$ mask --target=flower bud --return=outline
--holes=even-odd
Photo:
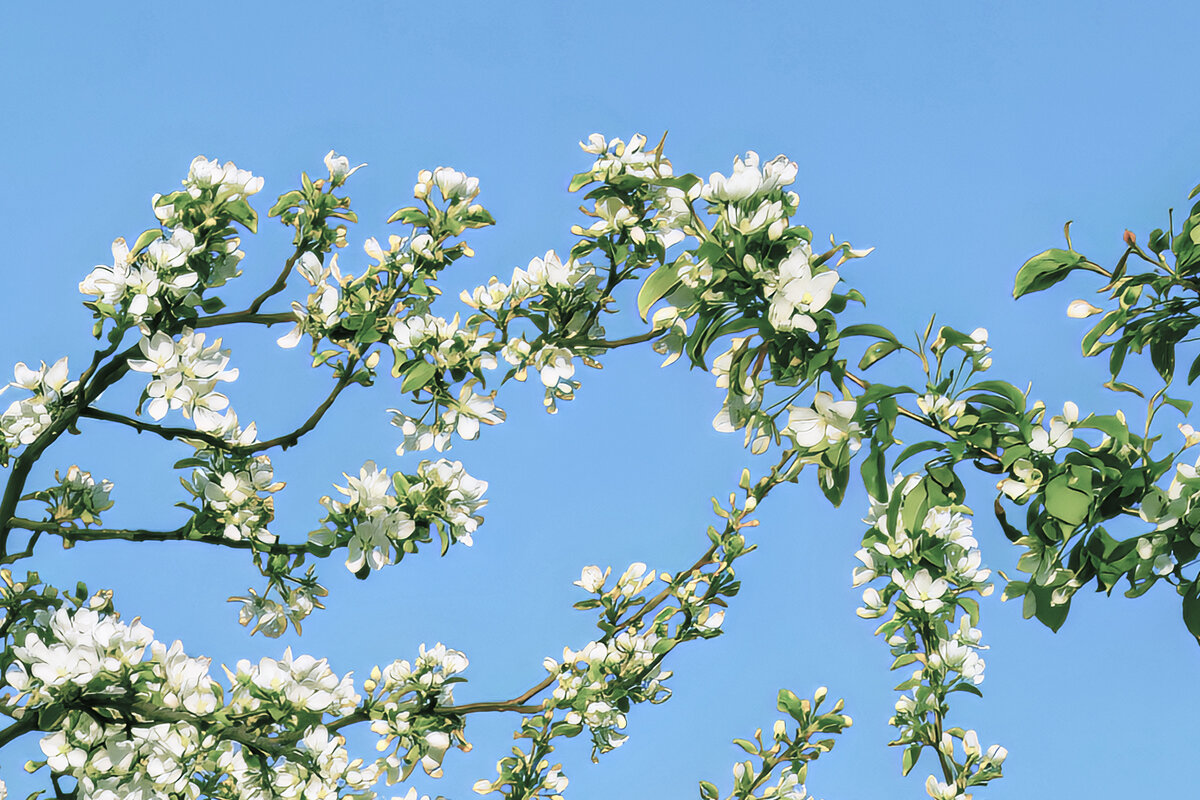
[[[1067,311],[1067,316],[1076,319],[1083,319],[1101,312],[1102,310],[1094,306],[1085,300],[1081,299],[1076,299],[1069,304]]]

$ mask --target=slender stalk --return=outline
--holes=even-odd
[[[255,540],[235,540],[213,536],[190,536],[190,523],[169,531],[157,531],[141,529],[83,529],[64,526],[54,522],[42,522],[14,517],[9,521],[12,527],[58,536],[69,543],[119,540],[130,541],[189,541],[236,549],[260,551],[276,554],[299,554],[308,552],[308,544],[265,543]]]

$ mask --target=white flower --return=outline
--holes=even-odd
[[[901,586],[910,604],[917,610],[923,610],[930,613],[935,612],[945,604],[940,599],[949,588],[948,582],[941,578],[933,579],[927,569],[921,569],[910,579],[906,579],[897,571],[893,571],[892,576],[893,582]]]
[[[788,422],[782,432],[792,437],[798,447],[814,448],[824,444],[833,445],[849,438],[851,450],[858,450],[860,433],[857,423],[851,422],[857,408],[856,400],[834,401],[832,395],[826,392],[819,392],[815,395],[813,408],[790,408]]]
[[[777,157],[759,169],[760,158],[755,151],[747,151],[744,161],[740,156],[734,159],[733,173],[728,177],[716,172],[711,174],[708,182],[701,191],[701,195],[706,201],[735,202],[749,198],[759,194],[765,194],[793,182],[798,171],[797,165],[781,155]]]
[[[583,568],[580,580],[573,583],[590,593],[598,593],[602,588],[606,579],[610,573],[611,568],[607,569],[602,573],[598,566],[588,566]]]
[[[1039,426],[1033,429],[1029,442],[1031,449],[1046,454],[1053,454],[1057,449],[1067,446],[1074,439],[1072,431],[1078,420],[1078,408],[1075,403],[1068,401],[1064,404],[1064,412],[1062,416],[1051,417],[1049,432]]]
[[[765,286],[765,296],[770,302],[767,321],[778,331],[800,330],[814,332],[817,326],[811,315],[820,310],[827,304],[839,279],[838,273],[830,270],[814,275],[809,263],[812,253],[806,245],[797,245],[779,265],[777,276],[770,278]]]
[[[469,201],[479,194],[478,178],[468,176],[464,173],[448,167],[439,166],[432,172],[431,179],[433,185],[437,186],[444,198],[450,201]]]
[[[366,165],[365,163],[350,169],[349,160],[346,156],[338,155],[332,148],[324,158],[324,163],[329,171],[331,181],[337,186],[345,182],[352,174]]]

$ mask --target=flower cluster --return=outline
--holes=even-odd
[[[273,494],[281,490],[285,484],[274,480],[273,468],[268,455],[233,459],[218,457],[220,463],[193,470],[191,481],[181,479],[182,485],[200,505],[193,526],[206,532],[212,528],[231,541],[256,540],[266,545],[276,541],[276,537],[266,527],[274,518]]]
[[[611,182],[620,177],[626,175],[644,179],[648,179],[673,176],[673,172],[670,162],[662,157],[660,152],[644,150],[647,140],[643,134],[635,134],[627,144],[621,138],[606,139],[602,134],[592,133],[586,143],[580,141],[580,147],[586,152],[598,156],[590,171],[596,180]]]
[[[294,268],[313,288],[304,304],[294,300],[291,305],[297,321],[293,329],[277,339],[278,346],[288,349],[295,347],[305,332],[311,335],[315,346],[339,323],[341,316],[339,312],[341,286],[344,279],[338,267],[336,253],[329,260],[328,265],[323,265],[318,256],[310,252],[306,252],[297,257]]]
[[[484,370],[494,370],[498,361],[491,350],[492,334],[480,332],[478,325],[462,328],[457,314],[451,321],[427,314],[415,314],[397,321],[393,328],[392,348],[396,353],[397,365],[406,364],[405,375],[426,375],[425,381],[411,387],[418,397],[418,402],[429,406],[434,416],[432,423],[424,422],[429,413],[418,419],[398,409],[390,409],[392,424],[401,429],[404,438],[396,453],[434,449],[440,452],[449,448],[452,433],[466,440],[477,439],[481,424],[494,425],[504,420],[505,412],[495,406],[495,392],[484,394],[477,391]],[[454,398],[435,376],[458,380],[468,374],[474,376],[465,380]]]
[[[286,652],[282,660],[263,658],[256,666],[244,660],[228,673],[231,689],[224,693],[209,674],[210,660],[186,656],[179,641],[168,647],[153,639],[153,632],[136,620],[129,625],[85,607],[46,613],[13,649],[15,660],[4,679],[17,691],[22,712],[60,721],[41,740],[46,766],[77,779],[81,800],[114,800],[119,797],[200,796],[204,786],[225,781],[220,796],[248,800],[265,795],[291,798],[337,796],[339,790],[365,793],[376,778],[375,767],[349,761],[341,737],[330,737],[320,721],[324,715],[343,716],[354,710],[360,700],[349,677],[338,679],[323,661]],[[244,743],[293,729],[305,732],[296,752],[276,760],[269,771],[262,770],[260,758],[247,750]],[[159,708],[185,714],[178,722],[152,721]],[[228,729],[211,722],[218,711],[234,726]]]
[[[896,744],[908,746],[915,753],[928,746],[939,750],[947,760],[953,756],[953,738],[963,739],[965,747],[978,749],[974,733],[950,728],[943,740],[936,741],[929,735],[931,714],[940,722],[946,696],[953,691],[974,689],[984,678],[981,633],[974,625],[978,614],[978,602],[965,596],[971,593],[985,596],[991,593],[990,570],[982,567],[980,554],[966,507],[937,505],[932,498],[944,496],[932,477],[918,475],[896,476],[883,500],[872,499],[867,522],[870,527],[856,556],[862,564],[854,570],[854,586],[860,586],[885,576],[890,580],[883,590],[866,587],[858,616],[871,619],[893,614],[876,632],[885,636],[895,658],[893,669],[915,663],[920,667],[897,689],[911,692],[900,697],[891,724],[901,730]],[[930,784],[931,796],[957,798],[969,787],[983,784],[1000,775],[999,763],[967,758],[949,787]]]
[[[1059,449],[1065,447],[1071,443],[1074,437],[1073,430],[1079,418],[1078,406],[1074,402],[1068,401],[1064,405],[1064,410],[1062,416],[1055,416],[1051,418],[1048,431],[1039,425],[1033,428],[1029,442],[1030,448],[1035,451],[1047,455],[1052,455]]]
[[[10,386],[30,391],[31,396],[12,402],[0,417],[0,453],[3,463],[7,465],[8,453],[18,447],[31,444],[51,425],[58,407],[66,396],[76,389],[78,382],[69,380],[68,358],[64,356],[48,367],[43,361],[39,369],[33,369],[18,361],[14,368],[14,381],[0,391],[4,391]]]
[[[81,470],[78,466],[72,465],[63,476],[55,472],[56,485],[34,493],[30,497],[46,504],[48,518],[57,522],[73,523],[77,521],[86,524],[101,524],[99,513],[112,507],[113,503],[109,496],[113,488],[113,482],[103,479],[97,483],[90,472]]]
[[[671,693],[663,683],[673,674],[658,667],[654,647],[659,638],[652,632],[643,632],[631,627],[608,641],[592,641],[576,652],[564,647],[561,662],[547,657],[543,663],[547,671],[556,676],[557,684],[552,696],[559,708],[568,709],[565,720],[570,724],[587,726],[591,733],[595,753],[605,753],[621,745],[629,737],[621,732],[628,724],[621,708],[622,702],[646,700],[663,703]]]
[[[431,530],[437,530],[442,540],[443,552],[454,542],[472,543],[472,535],[483,519],[475,513],[488,502],[482,498],[488,484],[470,476],[459,463],[442,459],[436,462],[422,461],[415,475],[394,474],[390,479],[386,471],[368,460],[356,479],[346,474],[347,486],[334,486],[346,498],[344,502],[322,497],[322,503],[328,511],[324,525],[310,534],[310,541],[320,547],[348,547],[347,568],[356,573],[381,569],[400,560],[405,554],[415,552],[419,543],[431,541]]]
[[[182,305],[193,306],[201,301],[195,290],[201,277],[189,264],[189,259],[204,250],[192,232],[182,227],[175,227],[168,238],[158,238],[137,255],[131,252],[124,238],[117,238],[112,245],[113,266],[99,265],[79,284],[80,292],[93,298],[88,304],[103,316],[126,317],[130,324],[141,326],[144,333],[150,333],[147,320],[157,315],[166,306]],[[221,262],[224,277],[232,277],[243,254],[237,250],[236,243]]]
[[[213,310],[202,297],[205,290],[215,288],[240,274],[240,262],[245,255],[228,224],[234,220],[253,230],[255,215],[245,199],[261,190],[264,180],[228,162],[223,165],[200,156],[193,160],[182,191],[167,196],[155,195],[152,202],[156,218],[168,230],[152,229],[145,232],[131,249],[123,238],[116,239],[112,246],[113,265],[98,265],[79,285],[80,292],[92,298],[86,303],[100,319],[115,318],[121,326],[138,325],[144,334],[151,335],[150,320],[168,308],[175,317],[194,317],[196,305]]]
[[[545,315],[559,343],[544,343],[534,347],[522,336],[509,338],[501,347],[501,355],[512,368],[510,374],[520,381],[525,381],[529,369],[535,370],[545,388],[545,407],[553,414],[558,400],[570,400],[581,384],[574,379],[576,352],[561,341],[575,337],[599,338],[603,336],[603,329],[592,312],[603,293],[594,266],[571,258],[564,262],[552,249],[542,257],[534,257],[525,268],[515,268],[507,285],[492,277],[488,284],[462,293],[461,299],[505,332],[511,320],[521,316],[530,316],[530,310]]]
[[[200,431],[213,432],[225,429],[229,422],[227,415],[221,414],[229,405],[228,398],[216,390],[217,382],[231,382],[237,378],[238,369],[227,369],[230,351],[221,349],[221,339],[205,347],[205,335],[185,328],[176,341],[162,331],[150,336],[144,335],[138,344],[144,359],[129,359],[129,369],[151,375],[152,379],[143,392],[143,402],[149,400],[147,411],[153,419],[160,420],[172,409],[180,410]]]
[[[458,676],[470,663],[462,652],[447,648],[440,642],[430,649],[421,644],[416,661],[397,660],[383,668],[373,667],[370,678],[363,686],[377,698],[371,705],[371,730],[382,738],[377,747],[380,751],[393,750],[378,764],[390,785],[406,777],[418,763],[432,777],[441,777],[441,766],[445,753],[457,741],[459,747],[468,748],[459,731],[443,717],[419,712],[435,706],[452,704],[453,683],[464,680]]]
[[[194,198],[199,198],[205,189],[215,190],[217,202],[235,201],[258,193],[264,187],[264,178],[252,176],[249,171],[239,168],[232,162],[228,161],[222,166],[216,158],[210,161],[203,156],[197,156],[190,164],[189,173],[183,184],[189,195]]]

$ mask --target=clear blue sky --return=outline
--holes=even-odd
[[[1063,222],[1074,218],[1074,245],[1098,260],[1116,258],[1125,226],[1145,235],[1200,179],[1200,106],[1192,100],[1197,7],[1189,2],[1013,2],[499,3],[207,3],[200,6],[22,3],[4,9],[0,55],[0,262],[8,304],[0,320],[0,364],[89,354],[90,320],[75,286],[94,264],[108,263],[110,241],[150,226],[149,196],[175,188],[195,154],[219,157],[267,177],[259,212],[332,148],[370,165],[351,184],[361,219],[352,254],[408,196],[417,170],[447,164],[477,176],[499,226],[474,238],[477,256],[450,281],[472,286],[569,242],[576,200],[564,191],[570,175],[590,163],[575,143],[595,130],[614,136],[670,131],[668,151],[679,171],[728,171],[735,153],[787,154],[799,163],[800,223],[877,251],[842,272],[869,300],[867,318],[906,332],[933,314],[960,329],[989,328],[997,376],[1025,386],[1054,409],[1073,398],[1086,410],[1111,411],[1123,398],[1102,392],[1103,366],[1077,358],[1082,325],[1065,318],[1066,303],[1090,287],[1075,285],[1014,303],[1011,277],[1027,256],[1060,243]],[[330,610],[310,618],[303,640],[249,638],[224,600],[255,580],[239,556],[164,545],[80,547],[38,563],[49,578],[113,586],[119,608],[216,663],[280,652],[287,643],[360,673],[440,639],[472,659],[460,700],[509,697],[542,677],[541,658],[587,642],[594,630],[587,615],[570,610],[580,566],[640,561],[674,572],[704,549],[710,497],[732,489],[745,457],[738,441],[710,430],[720,399],[708,375],[658,367],[654,353],[618,353],[555,418],[542,413],[537,391],[510,386],[502,397],[510,421],[452,453],[492,487],[475,548],[418,557],[360,584],[338,562],[324,565]],[[593,767],[581,742],[560,749],[574,798],[691,797],[701,777],[729,786],[734,738],[772,724],[778,687],[806,694],[825,683],[857,722],[810,774],[810,791],[833,800],[924,796],[921,776],[902,781],[887,722],[895,697],[886,649],[853,613],[860,593],[849,586],[864,508],[861,491],[832,513],[809,479],[763,505],[760,551],[741,563],[745,590],[726,615],[727,635],[673,655],[675,699],[631,714],[628,743]],[[983,605],[988,668],[984,699],[958,701],[951,720],[1009,748],[1006,777],[979,798],[1192,796],[1200,650],[1180,622],[1177,598],[1163,586],[1140,600],[1083,596],[1057,636],[993,597]],[[275,461],[288,483],[274,530],[298,541],[319,518],[315,498],[368,458],[400,465],[383,409],[396,402],[396,386],[349,396],[335,425]],[[170,466],[180,451],[93,424],[43,459],[43,476],[74,463],[117,482],[109,525],[175,526],[181,492]],[[323,391],[301,352],[275,349],[272,335],[244,331],[226,337],[244,377],[230,388],[235,408],[266,431],[290,428]],[[448,756],[445,779],[419,788],[462,799],[508,750],[511,719],[471,719],[472,754]],[[990,518],[989,480],[972,483],[985,561],[1011,573],[1017,555]],[[287,234],[264,221],[267,233],[249,246],[244,294],[276,271]],[[6,750],[0,772],[15,796],[31,783],[19,770],[36,745],[18,759]]]

